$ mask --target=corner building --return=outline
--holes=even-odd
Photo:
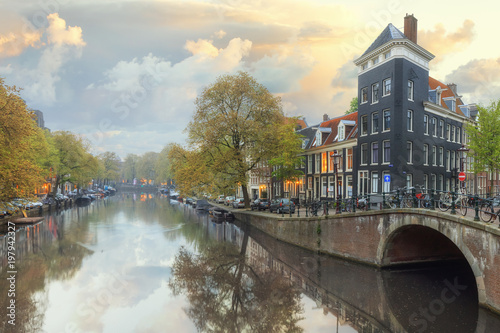
[[[422,185],[426,188],[442,190],[453,188],[457,185],[457,173],[460,163],[460,156],[457,150],[461,147],[463,140],[462,124],[467,120],[469,106],[463,105],[456,91],[449,93],[449,97],[444,97],[442,92],[450,90],[449,87],[429,77],[429,62],[434,58],[432,54],[417,44],[417,20],[411,15],[406,15],[404,34],[390,23],[367,50],[354,62],[358,68],[358,140],[356,152],[357,195],[386,192],[406,186]]]

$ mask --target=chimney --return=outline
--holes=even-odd
[[[457,85],[453,83],[449,83],[451,84],[448,84],[449,89],[453,92],[454,95],[458,97],[457,90]]]
[[[329,116],[326,114],[324,114],[323,117],[323,121],[328,121],[329,120]]]
[[[417,19],[412,15],[414,14],[410,15],[406,14],[405,18],[404,19],[404,35],[410,40],[416,44],[417,44]]]

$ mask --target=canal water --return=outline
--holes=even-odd
[[[232,223],[215,221],[208,215],[183,204],[171,205],[166,198],[145,194],[121,194],[93,203],[89,206],[64,210],[45,216],[44,221],[34,226],[17,227],[14,244],[5,225],[1,231],[0,248],[2,258],[0,288],[1,314],[1,332],[177,332],[500,332],[500,321],[497,316],[478,306],[476,286],[471,271],[464,262],[389,270],[379,270],[347,261],[320,255],[280,242],[250,227]]]

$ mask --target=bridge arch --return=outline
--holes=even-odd
[[[482,271],[478,264],[478,260],[473,256],[469,248],[461,241],[462,235],[462,230],[458,223],[450,224],[445,227],[436,220],[432,219],[428,220],[419,220],[420,223],[403,218],[390,224],[390,225],[381,236],[379,245],[377,251],[377,261],[383,267],[387,267],[411,263],[442,260],[447,259],[456,259],[465,258],[469,265],[474,275],[478,291],[479,302],[483,304],[486,300],[486,293],[484,280]]]

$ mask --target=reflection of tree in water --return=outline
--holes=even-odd
[[[183,248],[178,251],[173,267],[173,275],[169,284],[175,295],[186,294],[190,304],[186,311],[195,324],[198,330],[202,332],[240,332],[244,331],[259,332],[300,332],[304,331],[296,324],[302,319],[300,315],[303,311],[300,301],[300,292],[294,288],[291,282],[272,270],[259,270],[247,264],[245,256],[246,241],[240,254],[235,246],[227,243],[216,243],[207,248],[200,254],[196,255]]]

